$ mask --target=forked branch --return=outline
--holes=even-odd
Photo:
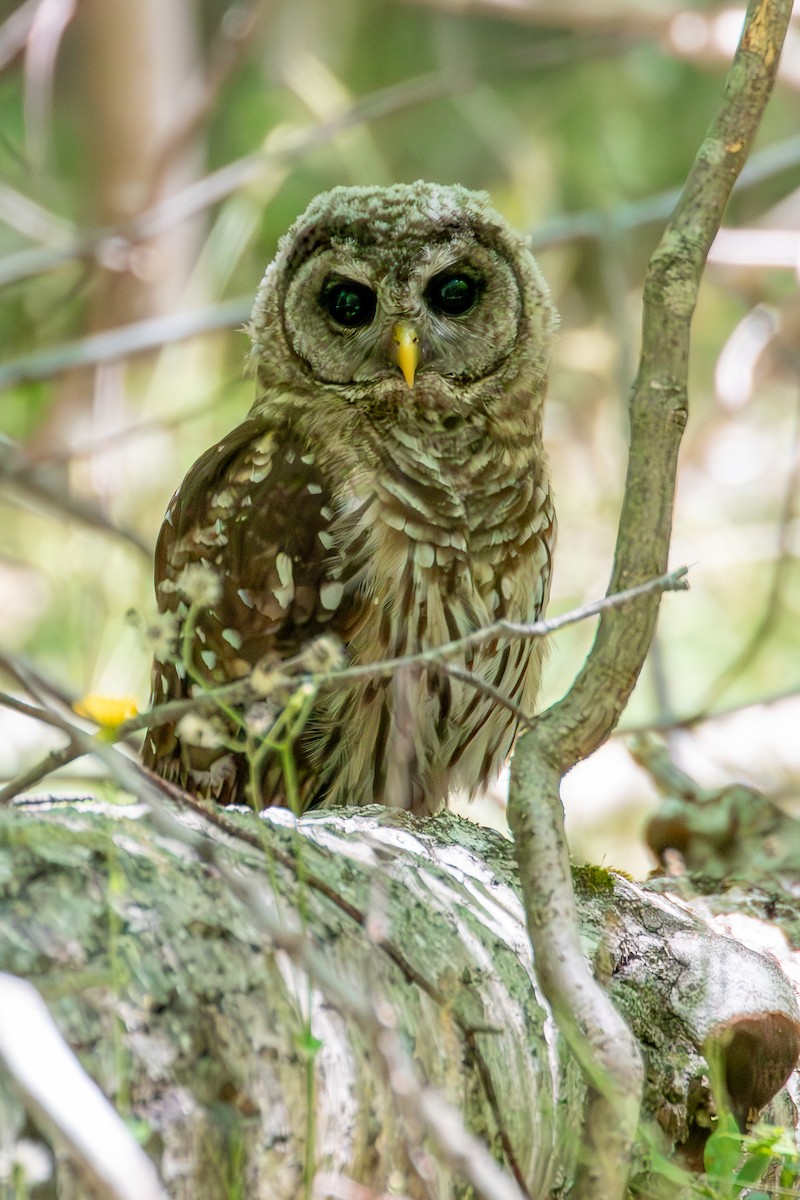
[[[591,652],[568,694],[546,712],[520,740],[513,763],[509,812],[539,978],[563,1031],[591,1082],[594,1097],[586,1114],[584,1158],[574,1196],[584,1200],[615,1200],[623,1195],[638,1114],[643,1066],[631,1035],[594,980],[581,952],[559,793],[560,780],[569,769],[603,743],[614,728],[638,678],[653,636],[660,598],[657,592],[626,612],[604,610]],[[630,402],[631,441],[627,479],[609,591],[617,591],[665,571],[668,556],[678,449],[688,413],[687,381],[690,327],[704,265],[734,183],[748,155],[773,84],[792,5],[790,0],[752,0],[748,7],[740,43],[726,80],[722,104],[699,150],[678,203],[650,263],[645,282],[642,355]]]

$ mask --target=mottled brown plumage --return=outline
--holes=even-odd
[[[187,579],[199,564],[211,576],[211,595],[193,606],[192,662],[155,661],[153,703],[190,694],[193,679],[212,684],[232,680],[296,654],[319,634],[335,634],[352,663],[372,662],[441,644],[504,617],[525,622],[541,615],[548,594],[554,518],[541,436],[541,411],[554,318],[545,284],[524,241],[478,195],[461,188],[418,183],[384,188],[338,188],[317,198],[284,238],[259,290],[253,313],[251,362],[259,392],[248,419],[198,460],[172,499],[155,557],[158,606],[182,626],[189,610]],[[432,813],[457,786],[473,793],[497,775],[517,735],[514,714],[467,683],[428,669],[324,689],[293,744],[299,807],[380,802]],[[144,761],[166,777],[221,802],[287,803],[286,769],[272,752],[254,773],[237,746],[219,744],[249,729],[251,750],[290,694],[286,689],[243,714],[151,730],[145,742]],[[460,662],[530,712],[539,686],[540,642],[488,643]]]

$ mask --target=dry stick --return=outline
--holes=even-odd
[[[47,708],[31,705],[7,693],[0,691],[0,707],[5,707],[24,715],[34,718],[43,723],[59,729],[63,731],[64,726],[62,720],[51,713]]]
[[[252,299],[249,295],[192,310],[148,318],[47,348],[0,364],[0,388],[9,388],[28,380],[47,378],[66,370],[115,361],[151,351],[173,342],[241,325],[248,319],[252,308]]]
[[[22,774],[16,776],[0,789],[0,805],[8,804],[18,796],[37,784],[47,776],[83,756],[86,751],[83,746],[72,739],[64,747],[50,752]]]
[[[658,592],[627,613],[604,611],[590,655],[566,697],[548,710],[518,744],[512,767],[509,812],[538,976],[563,1033],[591,1083],[585,1122],[583,1156],[573,1193],[574,1200],[618,1200],[624,1193],[638,1117],[643,1075],[641,1059],[633,1037],[593,977],[580,946],[559,789],[564,773],[608,739],[631,693],[650,645],[659,605]],[[732,188],[747,155],[774,81],[779,55],[791,11],[791,0],[750,0],[738,50],[726,80],[723,101],[696,158],[676,209],[652,258],[645,281],[642,356],[630,403],[631,444],[627,479],[610,588],[613,592],[664,570],[668,554],[677,454],[688,411],[687,382],[690,325],[705,261]]]
[[[291,683],[310,682],[321,688],[360,678],[388,677],[399,669],[420,665],[437,666],[502,703],[526,726],[531,719],[500,692],[474,674],[451,665],[448,659],[493,640],[542,637],[607,610],[620,607],[654,591],[686,589],[686,568],[681,568],[619,593],[610,595],[562,615],[528,624],[518,624],[502,621],[435,649],[380,662],[361,665],[322,675],[298,675]],[[214,712],[221,704],[245,704],[257,698],[245,679],[224,685],[188,699],[167,702],[127,720],[115,728],[103,730],[104,743],[124,740],[140,730],[175,722],[188,713]],[[88,752],[83,743],[71,738],[69,744],[54,751],[0,789],[0,805],[8,802],[58,768],[66,765]],[[69,733],[69,729],[44,706],[39,711],[0,692],[0,706],[15,708]],[[0,667],[28,687],[30,669],[11,656],[0,653]],[[280,665],[285,672],[303,663],[303,654]],[[56,698],[68,707],[70,698],[60,695]],[[47,681],[37,679],[41,686]]]
[[[529,623],[518,623],[501,620],[456,640],[428,650],[376,663],[349,667],[322,677],[321,681],[337,682],[352,679],[372,677],[378,674],[390,675],[396,668],[445,662],[497,639],[528,639],[546,636],[563,628],[613,609],[618,609],[639,598],[665,591],[685,590],[688,568],[681,567],[669,572],[659,574],[632,587],[609,593],[604,597],[558,616]]]
[[[598,241],[608,236],[609,230],[618,236],[628,234],[651,224],[660,224],[668,219],[681,195],[681,188],[670,188],[635,201],[615,205],[613,209],[592,209],[573,212],[553,217],[537,226],[530,239],[532,250],[537,251],[578,241]],[[793,135],[754,153],[747,163],[736,183],[735,192],[737,196],[797,166],[800,161],[800,135]]]

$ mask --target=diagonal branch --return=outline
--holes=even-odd
[[[318,688],[335,686],[343,681],[363,678],[386,678],[409,667],[420,666],[438,667],[469,684],[511,710],[523,726],[530,726],[532,720],[503,693],[473,672],[453,666],[449,660],[490,641],[505,638],[510,640],[542,638],[570,625],[596,616],[607,608],[624,606],[654,591],[685,590],[687,569],[682,567],[667,574],[647,581],[623,592],[610,595],[560,615],[527,624],[500,621],[457,640],[429,650],[396,658],[319,673],[308,673],[309,660],[305,652],[283,662],[278,682],[283,686],[298,686],[307,682]],[[264,696],[254,690],[249,677],[239,680],[206,690],[186,699],[168,701],[102,730],[104,742],[119,742],[142,730],[175,722],[188,713],[214,712],[226,705],[245,705]],[[0,805],[5,804],[52,772],[87,753],[83,743],[71,737],[67,745],[49,753],[35,765],[0,789]],[[0,708],[9,707],[69,733],[71,728],[46,703],[37,708],[0,691]],[[30,692],[35,685],[48,686],[42,677],[33,678],[31,669],[13,656],[0,652],[0,670],[8,673]],[[59,694],[52,697],[69,709],[74,698]]]
[[[596,1091],[587,1109],[585,1159],[574,1195],[579,1200],[618,1200],[624,1193],[641,1092],[642,1066],[634,1040],[589,971],[580,948],[559,791],[561,776],[600,745],[613,730],[635,684],[652,640],[660,598],[655,593],[627,612],[604,610],[590,654],[568,694],[521,737],[513,762],[509,812],[539,978],[563,1031]],[[791,0],[750,0],[738,50],[726,80],[722,104],[700,148],[674,213],[652,258],[645,282],[642,356],[630,403],[631,441],[627,480],[609,591],[617,591],[664,571],[668,557],[678,449],[688,413],[687,380],[690,326],[705,262],[735,181],[745,161],[772,88],[791,9]]]
[[[750,5],[740,45],[726,81],[723,103],[701,146],[672,217],[651,260],[645,281],[642,356],[630,403],[631,445],[624,500],[609,591],[617,591],[665,571],[669,546],[678,449],[688,414],[687,381],[690,327],[707,254],[717,232],[734,183],[746,159],[773,82],[790,4],[785,0],[761,0]],[[567,696],[542,718],[545,725],[559,728],[558,759],[564,771],[595,750],[610,734],[627,702],[649,647],[659,604],[658,593],[637,608],[635,619],[604,612],[589,657]]]
[[[474,71],[461,61],[456,70],[436,70],[388,85],[358,98],[353,105],[329,120],[291,131],[289,135],[229,163],[164,200],[153,205],[128,222],[103,228],[75,231],[59,245],[37,246],[12,253],[0,258],[0,287],[55,268],[75,258],[102,259],[104,252],[111,244],[118,251],[169,231],[243,189],[257,184],[271,163],[296,163],[353,127],[468,91],[492,78],[507,78],[510,73],[530,73],[604,55],[621,53],[641,39],[627,37],[617,30],[607,35],[594,33],[524,43],[511,51],[485,59]]]

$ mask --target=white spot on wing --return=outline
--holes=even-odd
[[[324,608],[330,611],[334,611],[338,607],[343,595],[344,587],[342,583],[336,582],[327,582],[320,587],[320,600]]]
[[[281,608],[285,609],[288,608],[294,598],[295,592],[294,582],[292,580],[288,585],[279,588],[273,589],[273,594]]]
[[[293,586],[293,572],[292,561],[288,554],[284,552],[279,552],[276,557],[275,562],[276,568],[281,585],[285,588],[292,584]]]
[[[406,528],[406,519],[402,514],[388,508],[381,512],[381,520],[390,527],[401,531]]]

